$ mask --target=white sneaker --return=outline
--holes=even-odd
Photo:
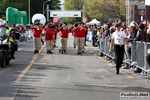
[[[128,59],[123,62],[132,62],[130,61],[132,60]]]
[[[137,61],[136,63],[135,61],[131,63],[131,67],[133,65],[137,65]]]

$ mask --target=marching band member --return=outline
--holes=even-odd
[[[74,48],[76,48],[76,38],[74,34],[76,33],[72,31],[72,34],[74,38],[73,43]],[[78,23],[75,23],[73,28],[78,27]],[[72,28],[72,30],[73,30],[73,29]]]
[[[40,20],[35,20],[33,27],[32,25],[31,27],[33,35],[33,43],[34,49],[34,53],[38,53],[41,48],[41,37],[43,26],[40,22]]]
[[[57,35],[57,23],[54,23],[53,20],[50,20],[49,19],[48,24],[53,24],[54,25],[55,33],[53,36],[54,37],[53,40],[53,47],[56,47],[56,43]]]
[[[67,28],[67,23],[63,22],[62,25],[61,24],[59,31],[60,29],[60,39],[61,45],[60,50],[61,48],[61,54],[66,53],[67,47],[67,42],[69,31],[68,26]]]
[[[46,44],[46,48],[47,54],[52,54],[53,45],[53,41],[54,37],[53,37],[56,31],[55,28],[54,24],[51,23],[47,25],[44,29],[45,36]]]
[[[84,27],[82,22],[78,23],[75,24],[78,24],[78,27],[74,27],[73,30],[75,38],[76,36],[77,48],[77,54],[81,54],[82,56],[82,50],[84,49],[85,35],[86,30],[85,27]]]

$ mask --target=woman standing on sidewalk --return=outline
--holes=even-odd
[[[119,70],[121,66],[123,61],[125,48],[126,48],[126,51],[128,49],[126,35],[127,34],[122,31],[121,30],[121,24],[117,24],[115,25],[116,29],[116,30],[112,35],[111,40],[109,53],[110,52],[111,54],[113,45],[114,43],[114,48],[116,63],[116,74],[119,74]]]

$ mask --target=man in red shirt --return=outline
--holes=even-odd
[[[48,24],[44,29],[45,36],[46,44],[46,48],[47,54],[52,54],[53,44],[53,37],[56,32],[55,27],[53,24]]]
[[[51,18],[48,22],[48,24],[53,24],[54,25],[55,33],[53,36],[54,37],[53,40],[53,47],[56,47],[57,33],[57,23],[53,22],[53,20]]]
[[[73,27],[72,28],[72,34],[74,38],[73,43],[74,48],[76,48],[76,37],[74,35],[73,29],[74,27],[78,27],[78,23],[75,23]]]
[[[34,53],[38,53],[41,48],[41,37],[43,26],[40,22],[40,20],[35,20],[33,27],[32,25],[31,27],[33,35],[33,43],[34,49]]]
[[[82,22],[81,21],[78,25],[78,27],[74,27],[73,30],[75,38],[76,36],[77,47],[77,51],[78,53],[76,54],[81,54],[82,56],[82,50],[84,49],[84,45],[85,39],[86,31],[85,27],[84,27]]]
[[[61,48],[60,46],[61,50],[61,54],[66,53],[67,47],[67,42],[69,31],[70,31],[67,26],[67,23],[63,22],[65,23],[62,23],[59,30],[60,30],[60,36]]]

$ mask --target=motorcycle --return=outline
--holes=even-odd
[[[7,41],[8,37],[6,34],[6,29],[4,28],[0,28],[0,67],[3,68],[8,64],[9,64],[9,63],[11,59],[11,44]]]

